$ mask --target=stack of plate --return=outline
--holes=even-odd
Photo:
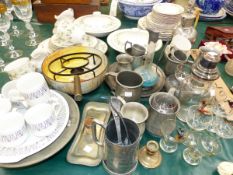
[[[229,0],[226,0],[225,3],[224,8],[229,15],[232,16],[233,16],[233,1]]]
[[[153,8],[152,12],[150,13],[146,16],[138,20],[138,27],[144,29],[149,29],[155,32],[159,32],[160,33],[159,38],[161,38],[163,40],[170,40],[172,37],[174,29],[175,29],[180,22],[181,20],[181,15],[184,11],[184,8],[181,6],[176,4],[170,3],[158,3],[154,5]]]

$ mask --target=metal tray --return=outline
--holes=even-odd
[[[70,163],[75,164],[79,164],[89,166],[96,166],[101,162],[103,153],[103,147],[97,145],[92,138],[92,134],[88,128],[88,131],[84,124],[88,116],[89,117],[101,121],[105,124],[108,122],[111,112],[108,104],[104,103],[94,102],[90,102],[85,105],[82,116],[82,121],[80,125],[79,129],[71,146],[68,152],[67,157],[67,161]],[[96,131],[98,140],[103,140],[104,136],[104,130],[98,126],[96,127],[97,133]]]
[[[68,123],[66,127],[62,133],[54,142],[44,149],[20,161],[16,163],[12,163],[0,164],[0,167],[5,168],[20,168],[30,166],[41,162],[49,158],[62,149],[71,139],[75,133],[78,127],[79,122],[80,118],[80,114],[79,109],[75,101],[68,95],[64,93],[56,91],[60,94],[65,98],[69,106],[70,114]]]
[[[157,67],[157,72],[160,78],[159,77],[159,82],[154,85],[153,88],[149,89],[150,90],[145,90],[143,89],[141,97],[148,97],[153,93],[160,91],[163,87],[164,86],[166,77],[163,71],[160,67],[155,64],[153,64],[153,68],[152,66],[154,72],[156,73],[156,69]],[[111,90],[115,91],[116,83],[115,78],[111,76],[106,76],[105,79],[105,81],[110,88],[111,88]],[[114,62],[114,63],[110,65],[108,71],[106,72],[116,72],[117,70],[117,62]]]

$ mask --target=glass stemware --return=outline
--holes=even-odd
[[[10,35],[14,37],[20,37],[23,32],[21,31],[23,30],[18,30],[17,24],[16,26],[14,23],[12,23],[12,32],[10,32]],[[11,14],[13,10],[13,6],[10,0],[4,0],[5,3],[7,8],[7,14],[9,15],[10,19],[11,20],[13,21],[13,15]]]
[[[8,15],[6,13],[6,5],[2,3],[0,3],[0,7],[4,7],[2,9],[4,8],[5,10],[0,11],[0,31],[6,35],[8,36],[6,37],[2,37],[6,39],[9,38],[9,39],[4,41],[8,47],[9,51],[5,54],[5,57],[10,58],[17,58],[21,56],[22,56],[23,52],[20,50],[15,50],[15,49],[10,38],[9,34],[7,32],[10,27],[10,22],[11,22]]]
[[[164,137],[160,139],[160,143],[159,143],[162,150],[167,153],[172,153],[176,151],[178,146],[177,143],[176,137],[177,133],[176,126],[176,120],[174,119],[165,119],[161,124],[161,132],[163,136]]]
[[[37,40],[37,36],[30,22],[32,17],[32,7],[31,0],[12,0],[12,4],[14,5],[14,11],[17,17],[23,21],[24,21],[25,25],[25,26],[29,31],[29,41],[28,39],[25,43],[25,45],[33,47],[39,44]]]
[[[0,58],[0,73],[3,72],[5,65],[5,64],[4,60]]]
[[[203,112],[200,106],[198,105],[193,105],[189,107],[188,114],[186,118],[186,121],[189,127],[197,131],[201,131],[207,129],[207,127],[211,124],[213,119],[213,115],[212,112],[208,114]]]
[[[187,140],[186,145],[188,146],[183,152],[183,157],[186,162],[191,165],[198,165],[201,161],[203,157],[208,156],[213,156],[218,154],[221,150],[221,144],[218,137],[215,135],[209,133],[197,132],[194,131],[189,133],[191,134],[188,136],[189,142]]]
[[[10,26],[10,23],[6,22],[4,19],[5,17],[6,19],[6,17],[5,13],[7,9],[4,3],[0,2],[0,24],[1,22],[0,29],[0,42],[1,40],[0,46],[7,46],[7,41],[9,40],[9,36],[7,32],[6,34],[6,32]]]

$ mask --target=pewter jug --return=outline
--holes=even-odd
[[[173,95],[175,90],[176,89],[171,89],[168,93],[164,92],[157,92],[151,95],[149,99],[149,106],[150,104],[149,111],[149,117],[146,123],[146,128],[152,135],[160,137],[162,136],[160,128],[162,122],[167,119],[174,119],[180,108],[180,103],[178,99]]]

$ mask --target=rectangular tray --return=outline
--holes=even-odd
[[[47,4],[77,4],[75,3],[80,4],[90,4],[91,2],[91,0],[41,0],[42,3]]]
[[[87,129],[84,125],[86,117],[91,117],[94,119],[101,121],[105,124],[108,122],[111,112],[108,104],[96,102],[90,102],[85,105],[82,116],[82,121],[79,127],[78,131],[70,148],[67,155],[67,161],[70,163],[75,164],[79,164],[89,166],[96,166],[101,162],[103,154],[103,147],[97,145],[92,138],[92,134],[91,132],[87,132],[86,133]],[[103,141],[104,135],[104,131],[101,127],[97,126],[96,128],[97,138],[101,141]]]

